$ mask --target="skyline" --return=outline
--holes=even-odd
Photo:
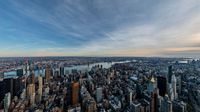
[[[200,2],[197,0],[184,0],[178,1],[170,0],[166,1],[152,0],[147,1],[131,0],[109,0],[111,1],[103,0],[61,0],[57,1],[51,0],[34,0],[30,1],[24,0],[8,0],[4,1],[0,1],[0,48],[0,56],[79,56],[140,56],[183,57],[196,57],[200,56],[200,7]]]

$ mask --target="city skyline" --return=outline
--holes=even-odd
[[[8,0],[4,1],[0,1],[0,48],[0,57],[9,56],[146,56],[177,57],[200,57],[200,51],[200,2],[197,0],[184,0],[178,1],[170,0],[166,1],[152,0],[147,1],[129,0],[124,1],[122,0],[76,0],[78,1],[70,0],[58,0],[60,1],[46,0],[43,1],[37,0],[28,1],[24,0]]]

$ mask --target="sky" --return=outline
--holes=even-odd
[[[200,57],[200,0],[120,0],[0,0],[0,57],[9,56],[142,56],[149,57],[147,56],[176,57]]]

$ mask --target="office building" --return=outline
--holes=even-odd
[[[11,94],[11,98],[15,97],[13,96],[18,96],[19,97],[23,89],[22,87],[21,89],[22,86],[20,82],[20,78],[16,77],[12,78],[8,78],[3,80],[4,84],[4,92],[6,93],[10,92]]]
[[[168,68],[168,83],[171,83],[172,77],[172,68],[171,64]]]
[[[29,84],[27,87],[27,95],[26,95],[28,99],[31,99],[32,95],[35,93],[35,84]]]
[[[149,81],[148,86],[147,84],[147,89],[149,93],[153,92],[156,87],[156,81],[154,77],[152,77]]]
[[[96,90],[96,99],[97,103],[101,102],[103,99],[103,91],[102,87],[98,87]]]
[[[85,111],[83,112],[97,112],[97,110],[96,103],[94,99],[89,99],[85,102],[84,103],[85,107]]]
[[[172,105],[173,112],[186,112],[187,111],[186,108],[186,104],[182,101],[175,100],[172,102],[173,106]]]
[[[53,74],[53,72],[50,66],[48,66],[47,68],[46,66],[45,73],[45,78],[48,83],[50,81]]]
[[[135,101],[131,104],[131,111],[134,112],[140,112],[140,110],[141,106],[140,108],[141,104],[139,102]]]
[[[64,67],[60,67],[60,76],[64,76]]]
[[[4,102],[4,112],[9,112],[9,108],[11,103],[11,96],[10,92],[6,94],[5,93]]]
[[[37,85],[39,85],[38,92],[40,99],[39,97],[40,101],[42,96],[43,90],[43,80],[42,76],[38,76],[38,80],[39,84]]]
[[[71,96],[72,100],[72,105],[74,105],[78,104],[79,100],[79,83],[77,82],[73,82],[72,85],[72,98]]]
[[[177,97],[176,84],[177,80],[176,82],[176,78],[175,75],[172,75],[172,86],[174,99],[178,98]]]
[[[34,84],[35,84],[35,75],[33,71],[31,74],[31,83]]]
[[[160,112],[172,112],[172,103],[167,95],[166,94],[164,98],[161,98],[161,103]]]
[[[157,79],[157,87],[159,90],[159,95],[163,97],[164,97],[167,92],[167,79],[166,78],[162,76],[158,76]]]
[[[158,112],[158,93],[156,88],[151,94],[151,104],[150,108],[151,112]]]
[[[5,93],[5,89],[3,79],[0,79],[0,101],[2,101],[3,101]],[[0,103],[1,103],[2,102],[0,102]]]
[[[17,69],[16,72],[18,77],[24,76],[23,75],[23,69]]]

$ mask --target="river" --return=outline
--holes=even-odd
[[[122,61],[118,62],[103,62],[97,63],[86,65],[78,65],[70,67],[64,67],[64,70],[65,74],[70,73],[71,73],[73,69],[75,69],[82,72],[90,71],[92,67],[98,65],[102,65],[104,69],[105,68],[109,68],[113,65],[117,63],[123,63],[132,62],[130,61]],[[16,77],[16,71],[11,71],[7,72],[4,72],[4,78],[9,78]],[[36,70],[34,71],[35,75],[36,76],[40,75],[44,76],[45,75],[45,71],[44,69],[42,70]],[[29,70],[28,72],[28,76],[30,74]]]

